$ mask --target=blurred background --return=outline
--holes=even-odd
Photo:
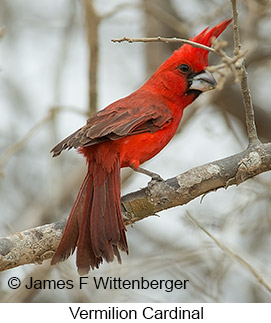
[[[88,115],[137,89],[176,48],[173,44],[112,43],[111,38],[159,36],[190,38],[202,30],[232,16],[230,0],[170,0],[96,0],[14,1],[0,0],[0,24],[1,29],[0,50],[0,104],[1,108],[0,129],[0,237],[67,217],[85,172],[85,161],[75,151],[65,152],[52,160],[49,150],[59,141],[83,125]],[[97,290],[92,288],[65,290],[10,290],[7,286],[8,278],[14,276],[27,281],[30,276],[39,279],[78,279],[74,257],[52,268],[47,261],[40,265],[28,265],[0,273],[0,302],[271,302],[271,295],[250,272],[247,265],[241,264],[218,247],[213,240],[187,218],[187,212],[201,223],[217,240],[248,262],[267,283],[271,283],[271,173],[265,173],[240,185],[208,194],[203,200],[199,198],[184,206],[162,212],[159,217],[150,217],[128,228],[129,256],[122,255],[123,264],[103,264],[100,269],[90,272],[89,276],[120,277],[124,279],[190,279],[188,289],[170,292],[153,290]],[[166,180],[193,167],[245,150],[247,142],[240,87],[227,72],[223,89],[206,93],[186,110],[179,132],[167,147],[143,167],[158,173]],[[271,0],[239,0],[241,38],[243,49],[248,51],[246,62],[250,86],[255,108],[257,128],[263,142],[271,141],[271,74]],[[123,194],[137,190],[145,186],[150,178],[124,169],[122,190]],[[232,25],[221,37],[229,43],[225,51],[232,56]],[[216,56],[210,55],[210,64],[220,63]]]

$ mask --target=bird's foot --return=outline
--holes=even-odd
[[[152,178],[153,181],[164,181],[162,177],[158,174],[145,169],[140,167],[134,168],[132,167],[133,170],[140,173],[144,174]]]

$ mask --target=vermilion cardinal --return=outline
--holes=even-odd
[[[65,149],[75,148],[86,157],[88,170],[75,201],[69,217],[60,243],[54,255],[51,263],[55,264],[68,258],[74,251],[77,245],[77,253],[76,262],[79,274],[87,274],[90,268],[98,268],[104,259],[108,262],[113,261],[115,255],[120,263],[121,261],[119,250],[128,252],[125,228],[122,217],[120,199],[120,167],[130,167],[136,170],[140,165],[154,156],[164,148],[175,134],[183,114],[183,110],[197,98],[201,93],[213,89],[217,84],[211,73],[206,70],[208,63],[208,51],[200,48],[185,44],[173,53],[169,59],[165,61],[143,86],[128,96],[113,103],[89,118],[84,126],[66,138],[52,149],[53,156],[57,156]],[[192,39],[193,41],[211,47],[211,39],[219,36],[232,20],[230,19],[217,25],[211,29],[206,28],[197,36]]]

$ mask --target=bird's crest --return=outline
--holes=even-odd
[[[176,68],[177,66],[185,61],[189,64],[189,63],[193,65],[194,69],[200,71],[205,68],[208,64],[208,55],[209,51],[187,44],[185,44],[179,48],[180,49],[175,50],[171,57],[161,65],[157,72],[161,72],[162,71]],[[233,18],[230,18],[218,24],[210,29],[207,27],[199,34],[190,40],[197,43],[210,47],[211,47],[212,43],[212,39],[213,37],[217,38],[226,28],[231,22]]]

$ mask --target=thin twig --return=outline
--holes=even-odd
[[[122,10],[124,10],[128,8],[134,8],[136,9],[141,7],[141,5],[136,3],[123,3],[118,5],[117,5],[112,9],[106,13],[101,15],[100,18],[102,19],[106,19],[111,18],[116,14],[117,14]]]
[[[187,24],[181,21],[180,17],[175,16],[170,12],[171,10],[169,9],[171,5],[170,4],[166,4],[166,6],[162,7],[161,4],[159,5],[154,1],[144,1],[144,5],[146,12],[156,18],[159,22],[165,25],[181,34],[188,34],[188,29]],[[172,11],[174,12],[174,10],[172,7]]]
[[[190,212],[186,212],[186,214],[187,218],[203,231],[206,234],[215,242],[217,246],[229,256],[230,256],[236,260],[245,268],[257,279],[259,283],[265,287],[268,291],[269,292],[271,292],[271,287],[257,271],[255,268],[239,255],[219,241],[209,232],[193,217],[188,213]]]
[[[0,176],[3,176],[3,170],[4,166],[9,159],[11,157],[17,152],[23,148],[25,144],[34,134],[36,132],[44,125],[53,118],[53,114],[51,110],[47,116],[46,116],[31,128],[23,137],[13,144],[6,149],[0,156]]]
[[[117,39],[113,39],[110,41],[114,42],[118,42],[120,43],[126,41],[130,43],[139,42],[158,42],[173,43],[177,43],[188,44],[194,47],[197,47],[208,51],[216,54],[220,56],[222,56],[221,54],[212,48],[198,43],[194,42],[190,40],[179,38],[174,37],[172,38],[163,37],[157,36],[159,37],[143,38],[133,38],[125,37]]]
[[[239,52],[241,48],[239,33],[238,24],[238,13],[236,0],[231,0],[232,4],[233,18],[233,31],[234,49],[234,55],[238,55]]]
[[[168,38],[157,36],[159,37],[145,38],[133,38],[125,37],[118,39],[112,39],[111,42],[121,42],[126,41],[130,43],[139,42],[155,42],[176,43],[189,44],[189,45],[203,49],[215,54],[221,57],[223,63],[217,66],[212,67],[208,67],[208,70],[213,71],[217,71],[223,68],[229,68],[233,73],[236,80],[240,82],[239,76],[239,72],[238,70],[241,64],[240,61],[245,56],[246,52],[239,51],[236,55],[231,58],[224,52],[222,48],[228,44],[224,41],[217,41],[213,42],[213,48],[208,46],[203,45],[190,40],[178,38],[174,37],[175,38]]]
[[[238,70],[241,87],[242,92],[243,102],[245,108],[246,124],[249,141],[249,145],[259,144],[259,141],[256,128],[255,121],[253,105],[249,87],[248,86],[247,73],[243,59],[239,67],[236,63],[235,65]],[[231,0],[232,5],[233,17],[233,23],[234,45],[234,54],[237,56],[241,48],[239,33],[238,23],[238,19],[237,0]]]
[[[27,141],[40,129],[48,122],[54,120],[56,113],[58,113],[64,111],[72,112],[74,113],[81,114],[86,117],[86,114],[74,107],[67,107],[55,106],[57,107],[52,107],[49,111],[47,115],[38,122],[30,129],[27,132],[23,137],[8,147],[6,149],[0,156],[0,176],[3,176],[3,169],[8,160],[19,151],[23,148]]]

